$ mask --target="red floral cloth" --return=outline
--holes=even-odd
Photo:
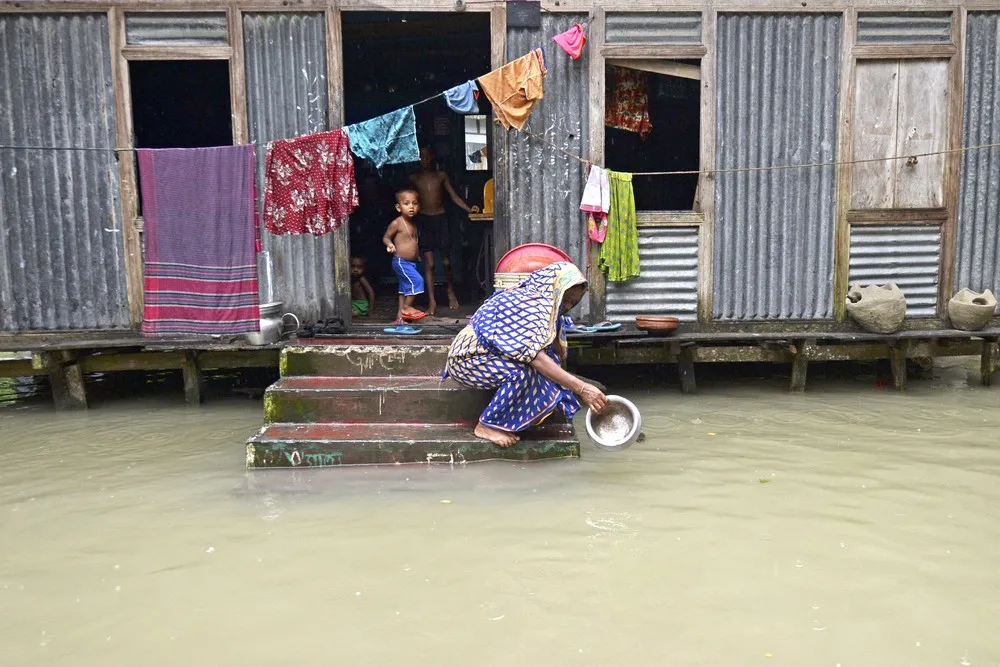
[[[607,126],[639,134],[644,138],[650,133],[652,128],[649,114],[648,93],[648,76],[646,72],[621,67],[611,66],[609,80],[606,90],[606,113],[605,122]]]
[[[309,233],[319,236],[339,228],[354,210],[359,202],[349,141],[343,128],[293,139],[273,141],[268,144],[265,174],[264,221],[267,231],[276,235]]]

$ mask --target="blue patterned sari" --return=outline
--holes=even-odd
[[[530,362],[543,351],[559,363],[552,346],[558,338],[565,344],[564,319],[559,312],[565,292],[573,286],[586,284],[585,278],[573,263],[559,262],[535,271],[517,287],[492,295],[478,310],[467,327],[460,332],[451,345],[444,375],[465,386],[497,391],[480,418],[480,424],[506,432],[517,432],[539,423],[559,407],[570,418],[581,408],[573,393],[543,376],[530,366]]]

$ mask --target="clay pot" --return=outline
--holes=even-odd
[[[637,329],[649,332],[664,333],[670,333],[676,330],[679,324],[679,320],[675,317],[663,316],[646,316],[640,315],[635,318],[635,325]]]
[[[905,296],[895,283],[889,283],[880,286],[872,285],[863,287],[858,283],[854,283],[848,293],[846,303],[847,312],[859,326],[870,332],[886,334],[896,332],[901,328],[906,316],[906,303]]]
[[[965,331],[976,331],[984,328],[988,325],[996,310],[997,300],[990,290],[978,293],[964,287],[948,302],[948,315],[954,328]]]

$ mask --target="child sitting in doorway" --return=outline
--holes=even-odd
[[[373,288],[365,276],[366,268],[366,262],[364,258],[356,256],[351,258],[350,268],[351,272],[351,298],[352,314],[356,316],[367,317],[375,307],[375,296]]]
[[[427,314],[413,308],[416,295],[424,293],[424,280],[417,268],[416,262],[419,256],[418,231],[412,220],[420,211],[419,196],[415,189],[405,188],[397,191],[395,208],[400,215],[390,223],[383,237],[383,242],[388,252],[393,254],[392,266],[399,280],[399,298],[396,322],[401,323],[420,319]]]

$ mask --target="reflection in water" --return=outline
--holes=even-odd
[[[84,413],[56,414],[42,401],[13,400],[1,406],[0,527],[0,665],[395,665],[407,663],[445,665],[997,665],[1000,661],[996,625],[1000,604],[1000,482],[998,391],[966,385],[967,369],[953,365],[901,395],[872,386],[875,378],[815,381],[806,395],[789,395],[778,382],[728,377],[703,380],[699,396],[681,396],[674,388],[633,390],[619,386],[642,409],[647,439],[624,452],[607,453],[586,444],[582,461],[245,473],[242,442],[261,422],[260,401],[217,399],[199,409],[186,409],[178,392],[152,389],[138,398],[109,400]]]

